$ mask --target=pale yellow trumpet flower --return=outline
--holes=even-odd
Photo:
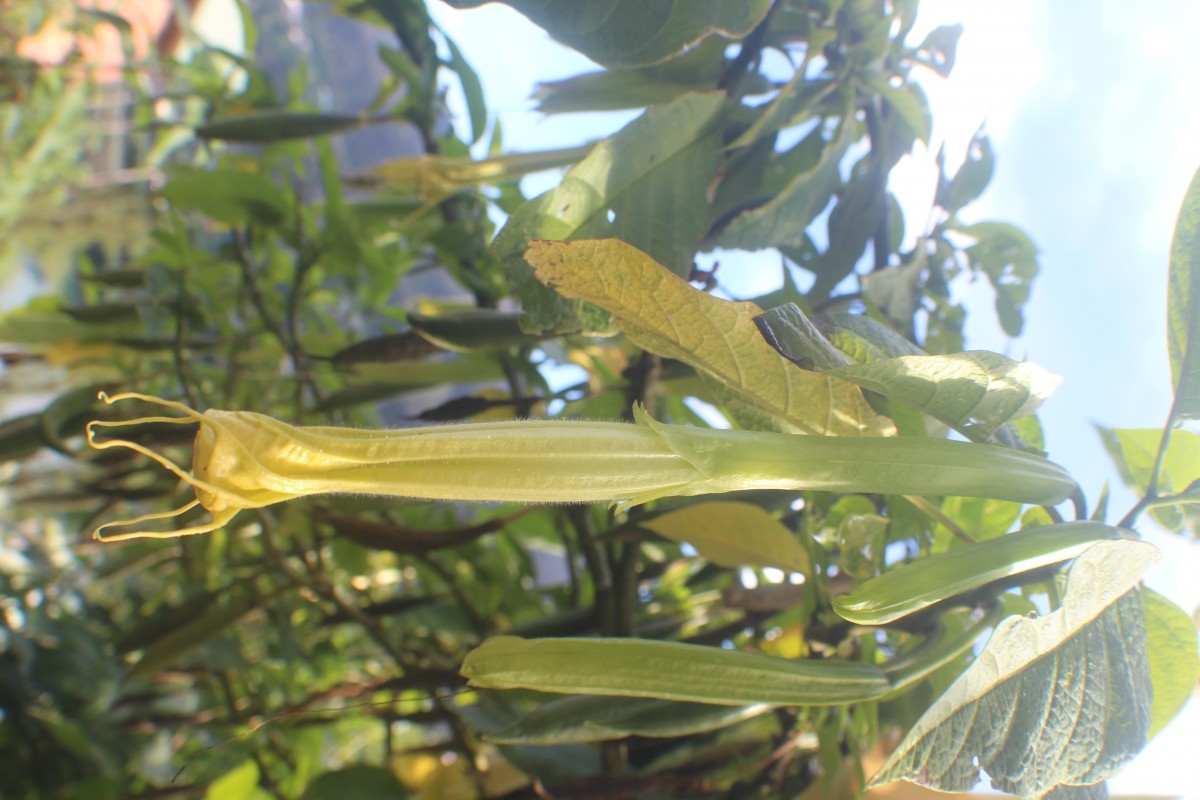
[[[293,498],[322,494],[367,494],[451,501],[548,503],[617,502],[623,508],[667,496],[685,496],[753,489],[811,490],[916,495],[968,495],[1040,504],[1061,503],[1076,487],[1063,468],[1038,457],[994,446],[915,438],[846,438],[698,428],[658,423],[641,408],[635,409],[636,423],[541,420],[486,422],[378,431],[330,427],[296,427],[255,412],[210,410],[200,414],[182,404],[136,393],[101,395],[106,404],[133,398],[173,409],[184,416],[154,416],[125,421],[94,421],[87,424],[88,441],[94,448],[128,448],[155,460],[194,488],[197,499],[176,510],[98,526],[95,537],[107,541],[144,537],[159,538],[205,533],[226,525],[241,509],[259,508]],[[123,427],[147,422],[199,423],[190,473],[142,444],[120,439],[97,440],[97,429]],[[198,505],[210,512],[211,521],[169,532],[135,531],[101,535],[107,529],[180,516]]]

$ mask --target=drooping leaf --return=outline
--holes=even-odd
[[[671,642],[631,639],[522,639],[510,636],[491,637],[467,656],[460,671],[475,687],[499,689],[523,688],[558,693],[652,698],[723,705],[834,705],[867,701],[886,693],[890,686],[881,669],[867,664],[837,661],[789,660],[740,651]]]
[[[1098,542],[1119,537],[1118,529],[1095,522],[1073,522],[1020,531],[947,552],[924,558],[894,569],[862,584],[852,592],[834,599],[833,609],[846,620],[863,625],[884,625],[951,597],[961,595],[1005,578],[1071,559]]]
[[[1177,219],[1171,246],[1168,281],[1168,349],[1176,397],[1175,408],[1180,417],[1187,419],[1200,418],[1200,170],[1197,170],[1189,186]]]
[[[680,276],[691,270],[697,246],[708,223],[707,187],[716,173],[719,160],[720,135],[714,125],[724,101],[723,93],[687,94],[670,104],[650,109],[613,136],[595,146],[590,154],[567,172],[559,186],[525,203],[513,213],[493,244],[494,253],[503,261],[527,315],[524,323],[529,330],[603,330],[610,324],[606,316],[568,302],[539,284],[522,257],[530,239],[573,239],[614,236],[634,245]]]
[[[1060,786],[1088,786],[1105,780],[1143,748],[1150,723],[1151,685],[1144,642],[1146,634],[1140,598],[1134,586],[1159,555],[1157,549],[1145,542],[1124,540],[1098,543],[1079,556],[1069,573],[1062,608],[1041,618],[1009,617],[998,626],[977,659],[924,715],[869,783],[869,787],[903,779],[943,791],[969,791],[980,779],[981,770],[987,772],[994,788],[1028,798],[1042,797]]]
[[[885,435],[893,432],[890,423],[875,414],[855,386],[815,373],[799,370],[778,355],[760,335],[752,319],[761,311],[752,303],[726,301],[697,290],[630,245],[617,240],[532,243],[525,257],[534,266],[538,279],[567,297],[585,300],[614,315],[626,337],[645,350],[689,364],[730,391],[720,399],[741,401],[749,412],[756,411],[780,430],[837,435]]]
[[[313,137],[351,131],[373,122],[362,117],[318,112],[308,112],[273,109],[233,116],[217,118],[195,128],[195,133],[199,138],[250,143],[263,143]]]
[[[769,0],[574,0],[564,3],[547,0],[503,0],[560,41],[577,50],[603,66],[614,69],[646,66],[671,58],[708,36],[715,35],[736,39],[747,35],[766,14],[770,6]],[[457,9],[477,7],[492,0],[446,0]]]
[[[733,567],[751,566],[774,567],[791,572],[808,573],[811,567],[807,550],[799,543],[797,536],[760,506],[738,501],[710,501],[682,507],[639,523],[640,527],[645,528],[673,541],[689,543],[704,558],[720,566]]]
[[[863,348],[871,343],[852,336],[844,340],[852,345],[852,352],[875,356],[869,363],[853,364],[850,358],[837,350],[797,306],[790,304],[762,314],[756,322],[773,348],[802,368],[820,371],[850,381],[881,395],[909,404],[978,441],[988,440],[1005,422],[1031,414],[1060,383],[1061,378],[1029,362],[1017,362],[990,351],[977,351],[933,356],[924,354],[882,358]]]
[[[1175,717],[1195,692],[1200,672],[1200,659],[1196,626],[1185,611],[1160,594],[1148,588],[1143,588],[1141,594],[1147,634],[1149,666],[1153,688],[1149,737],[1153,737]]]
[[[692,735],[722,728],[766,712],[772,707],[764,704],[733,706],[679,702],[641,698],[621,698],[581,695],[554,700],[541,706],[511,725],[488,735],[488,740],[500,744],[558,744],[609,741],[634,736],[661,738]]]
[[[850,145],[858,135],[854,125],[846,125],[839,138],[825,145],[819,160],[808,169],[789,176],[790,182],[765,203],[735,217],[720,236],[719,244],[723,247],[752,250],[780,246],[799,246],[803,243],[805,227],[825,208],[839,183],[838,166]]]
[[[766,340],[778,353],[802,368],[807,370],[824,371],[854,363],[853,359],[831,344],[806,315],[792,302],[761,313],[753,320]]]
[[[812,322],[819,332],[835,347],[856,363],[864,364],[883,359],[914,355],[926,355],[924,351],[885,324],[865,315],[836,312],[813,317]]]
[[[1029,362],[1017,362],[999,354],[986,351],[970,351],[962,353],[928,356],[910,356],[830,369],[828,373],[890,398],[904,402],[953,427],[973,439],[986,440],[1005,422],[1033,413],[1061,381],[1060,377]]]

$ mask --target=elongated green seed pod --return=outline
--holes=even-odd
[[[87,427],[89,444],[97,448],[124,447],[151,457],[195,488],[197,499],[182,508],[98,527],[96,537],[107,540],[199,534],[227,524],[240,509],[258,508],[308,494],[355,493],[456,501],[552,503],[610,501],[627,507],[665,496],[685,496],[762,488],[927,495],[969,495],[1043,504],[1061,503],[1076,487],[1064,469],[1043,459],[997,447],[928,439],[839,438],[696,428],[658,423],[638,408],[637,424],[554,420],[505,421],[379,431],[324,427],[296,427],[254,412],[208,410],[201,414],[181,404],[128,392],[102,400],[137,399],[179,410],[183,417],[147,417],[124,422],[92,421]],[[120,439],[96,440],[96,429],[146,422],[200,423],[190,473],[140,444]],[[177,516],[199,505],[211,513],[211,522],[167,533],[137,531],[101,536],[104,529]]]

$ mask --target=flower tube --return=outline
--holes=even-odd
[[[128,448],[151,458],[193,487],[197,498],[179,509],[101,525],[94,535],[105,542],[143,537],[161,538],[210,532],[228,523],[242,509],[258,508],[298,497],[325,494],[367,494],[449,501],[548,503],[614,502],[625,508],[666,496],[685,496],[753,489],[813,490],[918,495],[967,495],[1041,504],[1061,503],[1076,487],[1063,468],[1041,458],[998,447],[934,439],[825,437],[733,430],[714,430],[659,423],[638,406],[634,423],[551,420],[523,420],[445,425],[380,431],[330,427],[298,427],[255,412],[210,410],[200,413],[182,404],[136,393],[100,394],[107,404],[132,398],[170,408],[183,414],[87,423],[88,442],[97,449]],[[190,472],[140,444],[123,439],[97,439],[97,430],[148,422],[199,423]],[[211,521],[169,532],[138,530],[106,535],[101,531],[182,515],[198,505],[210,513]]]

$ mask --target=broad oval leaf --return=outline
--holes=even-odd
[[[971,591],[1007,577],[1071,559],[1098,542],[1121,537],[1118,529],[1096,522],[1072,522],[1020,531],[915,561],[865,582],[853,592],[833,599],[834,610],[846,620],[863,625],[884,625],[946,599]]]
[[[582,695],[553,700],[532,711],[516,723],[488,735],[488,740],[500,744],[558,744],[609,741],[634,736],[662,738],[690,735],[719,729],[759,715],[771,709],[769,705],[732,706],[681,702],[642,698],[622,698]]]
[[[617,237],[637,247],[681,276],[689,272],[709,218],[708,188],[718,169],[721,142],[717,122],[726,97],[721,92],[687,94],[668,104],[648,110],[611,137],[597,144],[589,155],[567,172],[559,186],[521,205],[512,215],[491,246],[497,257],[503,261],[527,314],[524,323],[531,330],[605,330],[612,325],[608,317],[578,303],[570,303],[538,283],[523,257],[530,239],[569,239]]]
[[[1153,737],[1174,718],[1192,696],[1200,676],[1200,659],[1196,626],[1186,612],[1162,595],[1148,588],[1143,588],[1141,594],[1146,625],[1149,666],[1153,689],[1149,737]]]
[[[1176,397],[1175,408],[1180,417],[1191,419],[1200,417],[1200,285],[1200,173],[1198,169],[1189,186],[1177,219],[1171,246],[1168,281],[1168,351]]]
[[[728,567],[754,566],[773,567],[792,572],[809,573],[811,566],[808,554],[793,532],[759,506],[739,501],[714,501],[685,506],[639,523],[639,527],[645,528],[673,541],[689,543],[704,558],[718,565]]]
[[[994,788],[1023,797],[1040,797],[1061,786],[1086,787],[1105,780],[1143,748],[1150,723],[1151,688],[1141,599],[1134,586],[1158,557],[1157,549],[1145,542],[1125,540],[1097,543],[1080,556],[1069,572],[1062,608],[1041,618],[1009,617],[998,626],[981,654],[916,724],[867,787],[904,779],[942,791],[968,791],[980,780],[980,770],[986,771]]]
[[[1177,531],[1186,526],[1194,536],[1200,536],[1200,516],[1196,512],[1194,504],[1200,500],[1200,492],[1196,491],[1200,477],[1200,435],[1185,429],[1172,430],[1166,452],[1158,471],[1157,488],[1162,495],[1178,495],[1179,503],[1172,505],[1161,504],[1151,508],[1151,514],[1158,523],[1168,530]],[[1157,454],[1163,434],[1160,429],[1109,429],[1097,426],[1103,444],[1116,465],[1125,483],[1141,494],[1145,494],[1157,462]]]
[[[828,660],[788,660],[753,653],[672,642],[625,639],[582,639],[566,638],[529,640],[508,636],[491,637],[467,656],[460,671],[475,687],[499,689],[524,688],[547,692],[654,698],[723,705],[836,705],[869,701],[886,693],[891,686],[882,670],[872,665]]]
[[[547,2],[543,0],[503,0],[560,41],[607,68],[625,68],[645,66],[663,61],[684,51],[704,38],[715,34],[730,38],[743,38],[764,18],[771,4],[769,0],[572,0],[568,2]],[[493,0],[445,0],[452,6],[459,8],[477,7]]]
[[[645,350],[684,362],[733,391],[735,398],[769,416],[780,431],[836,435],[887,435],[895,432],[890,422],[874,413],[856,386],[820,374],[798,370],[772,349],[759,333],[753,320],[761,311],[754,303],[726,301],[695,289],[632,246],[617,240],[568,242],[532,242],[525,256],[540,280],[566,297],[586,300],[613,314],[626,337]]]
[[[177,208],[198,211],[216,221],[233,225],[256,222],[269,226],[282,224],[289,210],[289,195],[267,175],[228,169],[209,170],[181,169],[172,172],[168,183],[159,190],[157,194]]]

